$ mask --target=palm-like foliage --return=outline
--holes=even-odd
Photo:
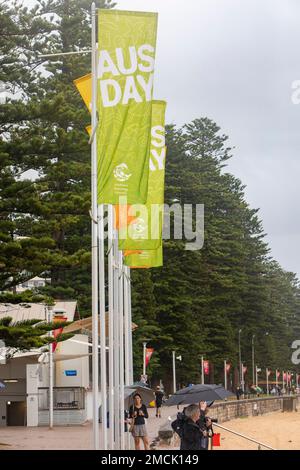
[[[33,319],[14,322],[11,317],[7,316],[0,319],[0,338],[4,343],[6,348],[9,348],[7,355],[11,356],[18,351],[28,351],[32,349],[38,349],[49,344],[48,343],[65,341],[74,335],[69,333],[67,334],[61,333],[55,337],[46,335],[48,332],[54,330],[62,328],[68,325],[71,322],[57,321],[51,323],[47,323],[38,319]]]

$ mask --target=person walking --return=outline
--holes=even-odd
[[[240,398],[243,392],[241,387],[239,385],[236,390],[236,396],[237,400],[240,400]]]
[[[156,387],[155,396],[156,416],[157,417],[161,418],[161,408],[163,400],[164,394],[160,388],[160,386],[158,386]]]
[[[145,450],[149,450],[149,446],[148,435],[145,421],[148,417],[148,412],[146,406],[142,403],[142,399],[140,393],[136,393],[133,397],[135,403],[130,407],[129,412],[129,416],[131,419],[131,423],[130,430],[134,439],[135,443],[135,450],[141,450],[140,445],[141,439],[143,442]]]

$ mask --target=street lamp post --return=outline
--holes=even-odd
[[[227,362],[228,361],[224,360],[224,387],[226,391],[227,389]]]
[[[242,381],[243,383],[242,376],[242,368],[241,351],[241,335],[242,329],[239,329],[238,335],[238,339],[239,355],[239,378],[240,384],[242,385],[242,389],[244,392],[244,387]]]
[[[255,355],[254,342],[255,334],[253,334],[252,337],[252,383],[255,384]]]
[[[172,355],[173,369],[173,392],[175,395],[176,391],[176,359],[180,361],[182,361],[182,357],[181,355],[177,357],[176,356],[176,351],[172,351]]]
[[[175,395],[176,391],[176,370],[175,355],[175,351],[172,351],[173,361],[173,392]]]

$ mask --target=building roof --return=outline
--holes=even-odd
[[[10,304],[8,303],[0,303],[0,318],[3,318],[4,316],[8,316],[12,318],[14,322],[26,320],[36,319],[41,320],[47,320],[46,315],[46,310],[44,305],[35,303]],[[53,312],[57,311],[64,311],[68,321],[73,321],[76,313],[77,307],[77,301],[57,301],[53,307]],[[29,308],[26,306],[30,306]]]

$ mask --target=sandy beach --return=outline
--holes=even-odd
[[[242,418],[227,422],[222,423],[223,426],[257,440],[270,446],[278,450],[300,450],[300,413],[295,412],[287,413],[277,412],[269,414],[255,417]],[[221,436],[221,447],[215,448],[215,450],[257,450],[257,445],[223,430],[218,430],[215,426],[215,432],[220,432]]]

